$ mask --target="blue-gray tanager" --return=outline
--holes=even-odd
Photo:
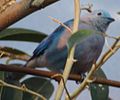
[[[89,36],[82,40],[76,45],[74,57],[74,58],[78,61],[73,64],[72,71],[70,72],[77,74],[83,74],[88,71],[89,71],[93,63],[97,60],[101,53],[105,41],[104,34],[106,31],[110,23],[114,21],[114,20],[107,11],[101,10],[96,10],[92,12],[80,17],[79,30],[94,30],[92,35]],[[33,55],[30,59],[25,66],[34,68],[35,67],[46,67],[51,70],[53,71],[62,72],[64,69],[66,61],[68,54],[67,42],[69,38],[70,38],[72,34],[66,29],[62,26],[59,26],[53,33],[42,41],[38,46],[33,53]],[[71,28],[72,28],[73,23],[73,19],[70,20],[64,23],[66,25]]]

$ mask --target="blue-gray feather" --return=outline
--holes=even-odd
[[[43,40],[34,51],[33,54],[33,56],[38,56],[44,53],[44,52],[48,47],[49,49],[49,47],[52,43],[55,38],[60,36],[65,29],[64,27],[60,26],[51,34],[51,35]],[[67,27],[68,26],[72,25],[73,20],[74,19],[70,20],[64,23]],[[60,35],[60,33],[61,33],[61,34]]]

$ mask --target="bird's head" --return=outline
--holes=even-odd
[[[88,17],[88,20],[90,23],[91,24],[95,27],[98,31],[105,32],[110,24],[111,23],[114,21],[116,21],[110,16],[112,15],[108,14],[110,13],[104,10],[97,10],[93,11],[93,12],[88,14],[88,15],[85,16]]]

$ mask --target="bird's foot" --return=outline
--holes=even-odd
[[[82,83],[86,76],[85,72],[84,74],[81,74],[81,80],[77,81],[76,80],[76,84],[78,84]]]

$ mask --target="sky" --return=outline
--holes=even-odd
[[[15,27],[26,28],[36,30],[43,32],[47,34],[51,34],[56,27],[58,27],[58,24],[53,22],[52,20],[47,17],[50,16],[51,16],[58,19],[62,22],[64,22],[72,18],[73,18],[74,12],[74,8],[73,1],[75,0],[60,0],[60,1],[45,8],[30,15],[19,21],[10,27]],[[119,8],[120,0],[81,0],[81,5],[91,3],[93,4],[93,9],[104,9],[110,12],[111,14],[116,20],[115,22],[111,24],[107,32],[108,33],[113,36],[119,36],[120,34],[120,16],[116,14],[120,10]],[[109,79],[117,80],[120,81],[120,61],[119,63],[120,55],[120,49],[116,54],[107,61],[102,67],[108,78]],[[0,45],[4,45],[9,46],[23,50],[28,51],[28,52],[31,56],[34,49],[35,49],[38,44],[36,43],[19,43],[19,47],[17,46],[18,44],[18,42],[8,42],[2,41],[1,43],[0,41]],[[110,92],[109,96],[115,100],[120,100],[120,89],[116,88],[110,88]],[[88,90],[85,90],[78,98],[78,99],[85,100],[91,100],[90,97]],[[67,84],[68,87],[70,92],[73,92],[73,89],[77,88],[75,82],[73,82],[69,81]],[[111,39],[108,39],[109,44],[113,43]],[[104,53],[107,48],[105,46],[102,54]],[[53,82],[55,86],[57,86],[57,82]]]

